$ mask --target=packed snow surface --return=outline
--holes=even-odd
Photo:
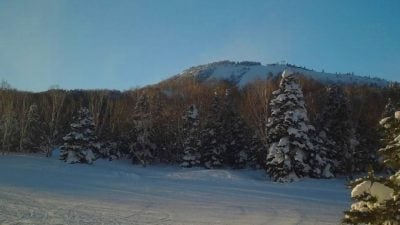
[[[289,184],[275,183],[265,178],[265,172],[254,170],[209,170],[201,168],[181,168],[177,166],[150,166],[144,167],[133,165],[128,161],[107,161],[97,160],[93,165],[77,164],[68,164],[53,158],[46,158],[38,156],[8,155],[0,157],[0,225],[21,224],[37,224],[102,225],[126,224],[193,225],[250,225],[267,224],[276,225],[305,224],[338,224],[350,202],[349,192],[345,187],[345,180],[340,179],[322,180],[308,179]]]

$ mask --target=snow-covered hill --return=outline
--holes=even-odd
[[[348,84],[365,85],[383,87],[388,86],[390,82],[380,78],[374,78],[349,74],[339,74],[319,72],[302,67],[298,67],[290,64],[273,64],[263,65],[257,62],[241,62],[221,61],[189,68],[174,78],[177,78],[183,76],[193,76],[202,81],[223,80],[227,80],[235,82],[240,86],[244,86],[249,82],[253,81],[258,78],[264,79],[275,76],[280,75],[285,69],[289,69],[294,72],[319,81],[326,84],[336,83],[339,84]]]

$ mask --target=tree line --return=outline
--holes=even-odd
[[[377,125],[385,104],[389,97],[395,101],[400,98],[397,85],[386,88],[350,85],[344,86],[329,86],[296,74],[295,80],[285,84],[290,78],[271,77],[267,80],[257,80],[241,88],[227,81],[217,81],[210,83],[202,83],[193,78],[174,79],[155,85],[127,91],[99,90],[69,90],[53,89],[39,93],[32,93],[15,90],[8,86],[3,86],[0,90],[0,144],[2,153],[13,152],[42,153],[50,157],[52,149],[61,146],[61,150],[67,152],[76,145],[71,141],[85,142],[81,138],[87,138],[86,143],[93,145],[94,152],[75,155],[76,159],[69,162],[90,162],[99,157],[113,159],[128,157],[135,163],[146,165],[153,163],[178,163],[184,166],[203,166],[207,168],[227,167],[240,168],[249,166],[261,168],[265,168],[274,180],[290,180],[304,176],[325,177],[343,174],[350,175],[354,172],[366,171],[369,164],[379,169],[378,157],[376,153],[380,145],[380,133]],[[90,132],[82,136],[76,134],[86,131]],[[282,94],[288,94],[286,101]],[[278,118],[284,114],[288,118]],[[284,133],[289,129],[292,133]]]

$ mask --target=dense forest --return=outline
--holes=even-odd
[[[121,92],[113,90],[65,90],[52,88],[44,92],[36,93],[15,90],[5,82],[1,85],[0,96],[0,147],[3,154],[11,152],[40,153],[50,156],[52,149],[60,147],[64,154],[61,158],[69,162],[91,162],[100,156],[111,160],[123,157],[144,165],[155,163],[176,163],[186,167],[203,166],[207,168],[228,167],[236,168],[253,167],[266,169],[276,181],[283,177],[290,180],[293,172],[296,176],[327,177],[338,175],[351,175],[355,172],[366,171],[370,165],[376,170],[380,170],[380,161],[376,151],[380,146],[381,132],[378,124],[383,115],[389,100],[396,108],[400,98],[400,87],[396,84],[384,88],[371,86],[349,85],[326,85],[297,74],[286,81],[280,77],[258,80],[239,88],[229,81],[201,82],[192,77],[162,82],[158,84]],[[307,129],[300,129],[299,148],[313,156],[304,158],[304,165],[297,165],[299,160],[289,152],[287,157],[292,157],[294,172],[283,168],[277,170],[281,161],[270,152],[284,151],[282,145],[277,144],[282,136],[281,128],[276,126],[280,120],[276,117],[285,113],[276,111],[285,109],[284,99],[278,95],[291,91],[298,102],[290,106],[301,108],[301,126],[306,125]],[[74,153],[74,160],[68,160],[68,154],[84,142],[93,150],[90,154],[86,152]],[[296,134],[289,134],[290,142],[296,141]],[[300,146],[304,142],[312,142],[312,146]],[[295,127],[299,127],[298,121],[292,121]],[[295,91],[291,82],[299,87]],[[296,111],[295,107],[287,111]],[[287,124],[286,129],[293,125]]]

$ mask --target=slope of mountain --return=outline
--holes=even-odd
[[[313,70],[288,64],[272,64],[262,65],[262,63],[245,61],[243,62],[221,61],[208,64],[192,67],[175,76],[174,78],[178,78],[182,76],[192,76],[202,82],[217,80],[228,80],[236,83],[240,86],[243,86],[256,79],[264,79],[280,75],[286,68],[294,72],[319,81],[326,84],[330,84],[334,83],[341,84],[350,84],[374,86],[384,87],[389,85],[390,82],[380,78],[373,78],[364,76],[360,76],[352,74],[346,74],[318,72]]]

